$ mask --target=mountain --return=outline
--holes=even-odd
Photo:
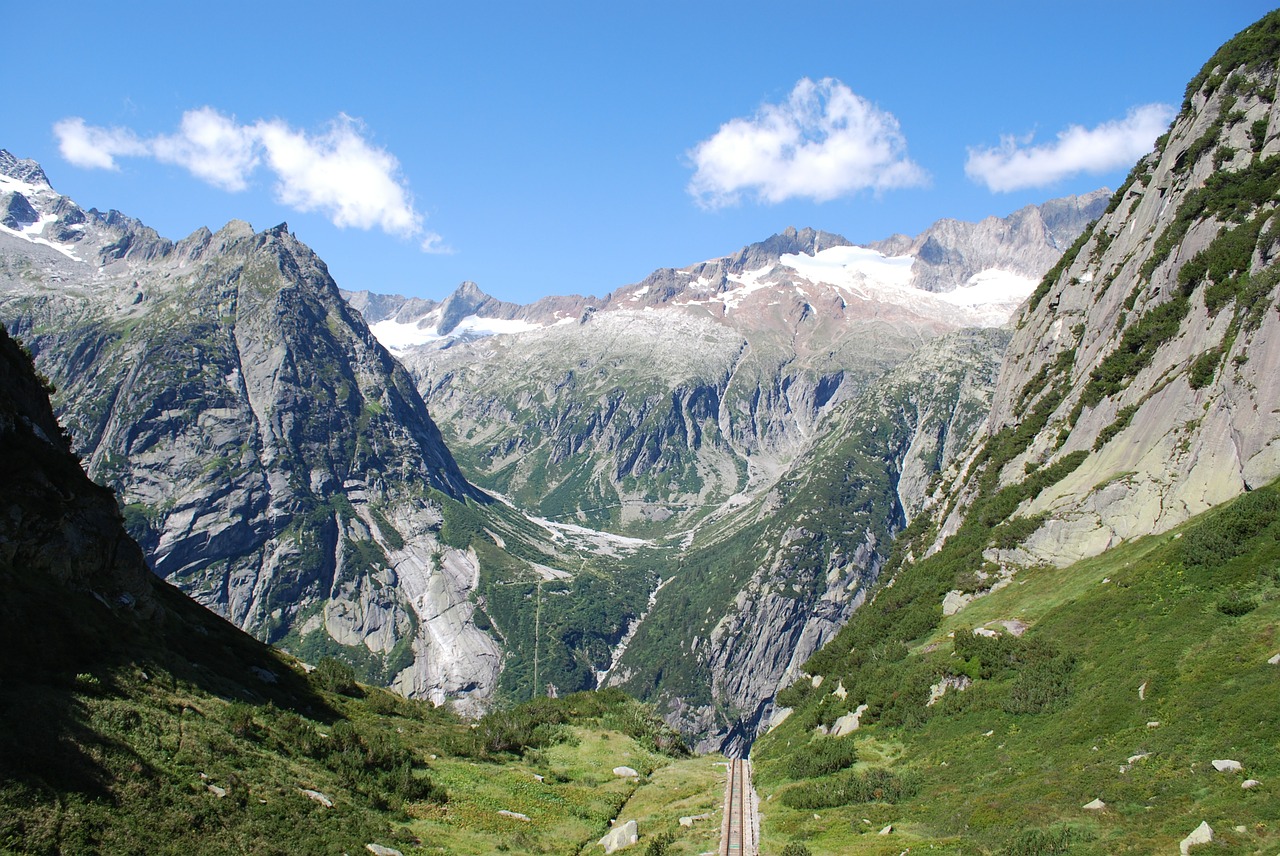
[[[479,711],[503,691],[531,695],[535,676],[568,691],[593,687],[595,668],[647,596],[646,567],[618,571],[618,550],[530,521],[470,485],[459,471],[408,374],[376,341],[361,318],[341,297],[323,262],[282,225],[259,233],[240,221],[172,243],[124,215],[83,210],[51,188],[39,166],[4,153],[0,160],[0,205],[22,215],[0,229],[0,314],[58,388],[58,409],[90,474],[117,491],[126,521],[156,573],[246,630],[310,660],[337,655],[355,664],[364,680],[392,685],[402,692]],[[552,589],[585,586],[601,610],[578,618],[573,631],[546,643],[551,660],[503,650],[533,637],[542,617],[556,628],[557,610],[522,609],[548,577]]]
[[[452,450],[472,479],[536,514],[632,535],[656,535],[689,529],[709,513],[766,489],[816,438],[823,417],[839,403],[856,397],[930,338],[963,325],[1000,325],[1090,219],[1102,212],[1109,194],[1102,192],[1060,200],[975,224],[944,220],[913,242],[902,238],[864,249],[831,232],[791,229],[722,258],[679,269],[664,268],[603,298],[548,298],[524,308],[494,301],[467,282],[441,304],[362,294],[348,296],[415,377]]]
[[[715,832],[709,823],[694,831],[677,826],[678,810],[710,811],[717,803],[715,757],[688,760],[682,744],[652,713],[616,690],[546,701],[467,722],[448,710],[353,682],[351,668],[323,659],[313,670],[253,639],[151,573],[137,544],[128,537],[111,491],[89,481],[49,407],[48,381],[37,374],[30,356],[0,328],[0,584],[4,586],[0,617],[0,850],[17,853],[262,853],[412,852],[427,841],[447,840],[459,852],[480,853],[529,848],[551,853],[575,853],[604,834],[628,798],[642,790],[657,816],[642,815],[646,835],[710,846]],[[674,796],[663,784],[666,776],[697,783],[699,794]],[[642,771],[643,778],[602,777],[623,761]],[[524,820],[499,814],[493,803],[519,809]]]
[[[889,556],[895,536],[922,504],[931,478],[965,450],[985,418],[1007,334],[999,329],[957,331],[929,342],[854,399],[835,407],[823,422],[820,440],[760,498],[704,526],[684,547],[628,646],[615,660],[606,682],[652,702],[684,733],[699,738],[698,747],[745,755],[755,737],[769,726],[775,692],[793,682],[805,661],[837,633],[864,602]]]
[[[1274,116],[1272,57],[1264,53],[1238,66],[1228,48],[1188,90],[1185,108],[1151,154],[1138,163],[1095,227],[1081,237],[1019,312],[988,425],[988,448],[1006,436],[1022,436],[1016,454],[1000,457],[1000,472],[982,458],[965,461],[958,491],[943,503],[947,518],[938,535],[954,533],[964,516],[957,508],[978,492],[980,482],[994,477],[998,486],[1013,485],[1031,471],[1079,457],[1072,471],[1019,506],[1018,514],[1044,523],[1009,557],[1018,563],[1075,561],[1143,534],[1163,531],[1244,491],[1262,486],[1280,475],[1280,447],[1271,416],[1280,406],[1274,370],[1280,359],[1280,320],[1273,308],[1280,234],[1272,215],[1280,173],[1280,125]]]
[[[1275,798],[1257,790],[1273,774],[1280,583],[1275,574],[1280,517],[1274,413],[1280,235],[1273,222],[1280,186],[1280,112],[1273,97],[1280,78],[1280,13],[1272,13],[1219,49],[1188,86],[1183,109],[1151,154],[1140,161],[1095,226],[1082,233],[1018,311],[984,425],[930,486],[862,607],[778,697],[769,732],[753,748],[772,813],[764,840],[807,839],[815,854],[963,845],[974,852],[1045,853],[1188,852],[1191,831],[1212,829],[1213,846],[1242,853],[1275,850]],[[890,842],[850,841],[846,829],[865,817],[871,828],[891,823]]]

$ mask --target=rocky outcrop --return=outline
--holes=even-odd
[[[1064,565],[1140,535],[1163,531],[1200,512],[1280,475],[1280,440],[1272,416],[1280,407],[1280,388],[1273,381],[1280,364],[1280,317],[1275,310],[1280,234],[1274,223],[1273,177],[1280,166],[1280,108],[1274,98],[1278,76],[1270,53],[1248,57],[1248,30],[1211,60],[1191,87],[1183,110],[1154,152],[1137,165],[1100,220],[1041,285],[1019,315],[992,408],[987,434],[1025,429],[1027,415],[1038,412],[1036,436],[1002,469],[1000,484],[1009,484],[1071,456],[1082,460],[1073,471],[1016,510],[1019,516],[1045,520],[1007,559]],[[955,532],[978,473],[969,471],[942,511],[951,510],[939,537]]]

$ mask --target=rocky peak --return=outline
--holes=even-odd
[[[0,174],[38,187],[49,188],[49,182],[47,177],[39,163],[30,159],[19,159],[7,150],[0,148]]]

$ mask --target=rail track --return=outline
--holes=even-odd
[[[753,794],[750,777],[750,762],[744,759],[734,759],[729,762],[726,786],[725,805],[719,856],[758,856],[754,818]]]

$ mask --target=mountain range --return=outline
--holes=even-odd
[[[680,751],[672,726],[697,748],[756,758],[769,846],[791,852],[1113,853],[1212,845],[1233,852],[1274,851],[1280,553],[1280,335],[1277,201],[1280,197],[1280,12],[1227,42],[1188,85],[1181,113],[1120,188],[858,247],[832,232],[790,229],[724,257],[655,273],[600,297],[554,297],[523,307],[494,300],[467,282],[442,303],[339,290],[322,261],[283,225],[259,232],[239,221],[174,242],[121,213],[86,210],[54,190],[40,165],[0,150],[0,503],[4,741],[0,846],[21,851],[153,847],[170,834],[154,824],[173,807],[251,842],[328,797],[300,780],[340,783],[349,802],[313,832],[326,849],[410,829],[488,828],[475,805],[451,813],[425,768],[437,762],[473,790],[477,763],[520,758],[520,792],[556,797],[581,851],[616,805],[586,804],[601,780],[551,749],[563,745],[600,756],[615,733],[654,770]],[[252,783],[181,785],[222,754],[239,759]],[[556,849],[540,814],[528,829],[497,849]],[[356,677],[435,704],[421,705],[355,683]],[[566,723],[589,720],[610,733],[569,731]],[[443,705],[481,720],[462,726]]]
[[[844,596],[835,612],[811,615],[827,587],[783,562],[772,575],[804,593],[787,612],[760,616],[780,627],[757,652],[733,654],[723,618],[737,612],[775,533],[767,511],[808,450],[847,428],[848,412],[923,345],[967,323],[1001,322],[1033,285],[1033,279],[1106,203],[1103,190],[970,225],[946,220],[915,240],[892,238],[882,248],[856,247],[836,234],[792,229],[720,259],[680,269],[668,268],[601,298],[548,298],[526,307],[495,301],[467,282],[442,303],[339,291],[321,260],[282,225],[259,233],[240,221],[173,242],[118,212],[85,211],[53,189],[39,164],[0,154],[6,220],[0,226],[4,319],[59,389],[57,409],[91,475],[117,491],[127,523],[157,573],[246,630],[307,658],[343,656],[367,679],[476,712],[498,699],[589,688],[608,680],[661,702],[670,719],[708,744],[753,730],[781,680],[836,630],[860,600]],[[878,478],[874,508],[831,556],[847,589],[872,582],[903,516],[894,457]],[[753,546],[737,553],[695,625],[682,595],[656,596],[679,568],[711,561],[729,536]],[[641,614],[688,629],[650,644]],[[958,390],[925,386],[922,414]],[[983,341],[979,372],[991,373],[999,338]],[[651,664],[675,655],[689,661],[655,680]],[[944,459],[913,458],[917,482]],[[755,675],[743,685],[725,676],[745,668]],[[966,440],[941,433],[951,452]],[[693,585],[692,571],[671,592]]]

